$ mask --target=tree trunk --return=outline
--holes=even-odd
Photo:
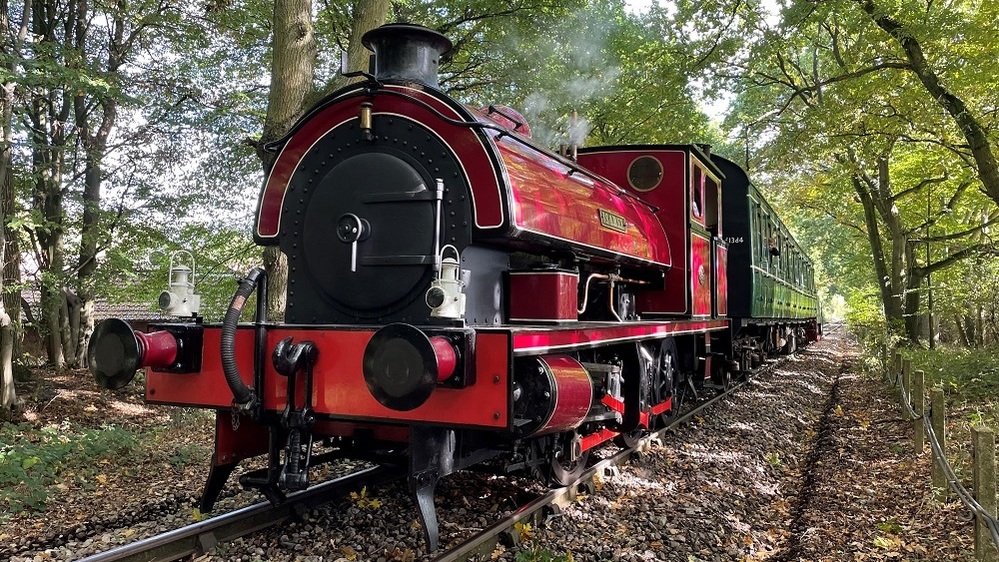
[[[13,144],[12,123],[16,83],[11,80],[0,84],[0,257],[7,258],[9,249],[7,220],[12,212],[14,198],[12,148]],[[0,309],[0,419],[5,419],[16,402],[16,393],[12,367],[15,326],[10,320],[18,315],[19,305],[10,303],[19,301],[20,294],[8,295],[4,290],[10,262],[5,258],[0,283],[0,293],[3,305]],[[9,19],[10,9],[8,0],[0,0],[0,35],[5,41],[0,50],[7,60],[5,67],[9,76],[17,76],[15,61],[20,53],[21,46],[26,38],[30,13],[30,2],[26,1],[23,6],[22,17],[15,40],[10,43],[5,42],[12,32]]]
[[[64,366],[75,368],[74,362],[76,355],[76,346],[79,323],[79,301],[76,296],[67,291],[63,291],[61,298],[61,306],[59,315],[60,329],[59,333],[62,341],[62,348],[64,356]]]
[[[971,338],[964,326],[963,319],[959,313],[954,313],[954,319],[955,323],[958,334],[960,336],[961,342],[966,348],[971,348]]]
[[[913,345],[919,345],[922,335],[922,318],[919,312],[921,297],[921,289],[923,277],[910,269],[907,275],[905,294],[903,301],[906,333],[906,337]],[[907,263],[910,264],[914,263],[910,244],[910,248],[907,254]]]
[[[263,256],[263,264],[267,273],[268,291],[267,316],[270,322],[280,322],[284,320],[286,309],[286,300],[288,265],[286,256],[280,250],[278,246],[269,246],[264,249]]]
[[[103,110],[100,124],[95,134],[91,134],[90,117],[82,96],[75,101],[78,131],[82,138],[86,156],[84,176],[83,207],[79,256],[79,263],[77,269],[77,296],[79,300],[79,324],[73,342],[76,353],[71,356],[71,362],[78,366],[86,365],[86,351],[90,336],[94,330],[93,303],[95,296],[92,286],[92,277],[97,267],[98,241],[102,234],[99,225],[102,181],[102,163],[110,133],[116,121],[117,109],[117,102],[111,98],[104,99],[99,103]]]
[[[984,309],[979,303],[976,307],[976,331],[977,337],[976,346],[979,348],[985,348],[985,328]]]
[[[348,72],[369,71],[369,61],[371,53],[361,42],[361,38],[366,32],[384,24],[391,8],[391,0],[359,0],[354,2],[352,13],[352,23],[347,52],[348,62]],[[351,83],[363,80],[360,76],[352,78],[348,78],[338,74],[326,87],[316,93],[313,97],[312,103],[318,102],[322,98]]]
[[[864,210],[865,224],[874,265],[884,313],[890,329],[894,332],[901,332],[904,326],[902,311],[897,298],[898,294],[894,276],[895,249],[893,245],[892,264],[886,263],[884,247],[879,227],[877,210],[872,195],[859,175],[853,174],[852,183]]]
[[[61,307],[61,295],[60,291],[53,292],[50,288],[46,287],[43,280],[43,285],[40,298],[42,310],[40,318],[44,324],[40,327],[45,335],[46,347],[48,358],[48,364],[57,369],[61,369],[65,367],[62,343],[60,317]]]
[[[0,307],[0,420],[5,420],[10,410],[16,403],[16,395],[13,376],[12,361],[13,338],[10,317],[5,311],[4,307]],[[2,139],[0,139],[0,197],[6,199],[6,194],[12,191],[11,170],[12,163],[11,154],[12,141],[11,130],[11,123],[13,99],[13,83],[3,84],[0,94],[0,119],[2,119]],[[3,250],[6,245],[6,216],[2,205],[0,205],[0,255],[4,254]],[[7,37],[6,15],[6,2],[0,2],[0,36]],[[4,295],[4,278],[0,275],[0,295]],[[2,302],[6,304],[8,299],[4,298]]]
[[[304,101],[313,91],[314,68],[316,56],[316,48],[313,29],[311,0],[276,0],[274,8],[274,17],[272,49],[271,85],[268,100],[268,107],[262,135],[256,151],[267,174],[277,155],[264,150],[265,145],[284,136],[305,110]],[[282,321],[285,313],[287,282],[287,259],[275,245],[264,250],[264,261],[269,287],[268,318],[272,321]]]
[[[46,333],[49,363],[56,368],[63,368],[65,364],[62,333],[64,326],[60,320],[60,312],[63,306],[64,262],[63,237],[64,233],[63,179],[69,132],[66,125],[72,117],[72,94],[65,88],[52,88],[34,93],[30,110],[31,128],[32,174],[35,179],[31,205],[44,221],[34,231],[36,246],[36,259],[41,272],[42,331]],[[32,3],[32,31],[38,46],[36,58],[40,64],[65,65],[64,55],[72,49],[72,40],[68,31],[75,29],[77,2],[70,0],[63,7],[50,0]],[[60,38],[56,32],[60,29],[67,30],[67,36]]]
[[[391,0],[359,0],[354,2],[353,11],[353,16],[348,48],[348,55],[349,71],[369,71],[370,52],[361,42],[362,37],[366,32],[383,25],[386,21],[391,5]],[[337,87],[342,87],[353,81],[361,80],[360,76],[353,79],[345,79],[339,77],[334,83]]]
[[[977,346],[978,336],[976,332],[976,324],[973,317],[970,313],[966,312],[963,316],[963,324],[967,342],[967,348],[973,348]]]

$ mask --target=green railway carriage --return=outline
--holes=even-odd
[[[753,336],[765,342],[763,352],[769,352],[784,347],[794,347],[804,339],[812,340],[818,337],[818,306],[812,262],[756,186],[741,167],[724,157],[712,154],[712,159],[725,175],[723,202],[726,241],[729,245],[728,282],[728,312],[732,320],[733,340],[738,348],[741,337]]]

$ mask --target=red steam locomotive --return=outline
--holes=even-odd
[[[212,408],[217,411],[216,446],[201,508],[208,512],[239,461],[267,453],[268,468],[240,476],[243,486],[259,488],[272,502],[309,485],[309,469],[317,463],[343,456],[409,463],[409,478],[431,550],[438,544],[433,492],[437,480],[464,467],[488,462],[503,469],[534,472],[557,484],[567,484],[584,468],[589,451],[612,439],[628,444],[676,413],[680,401],[713,386],[721,388],[765,353],[818,337],[809,267],[801,252],[801,282],[780,281],[811,300],[811,306],[761,317],[727,318],[730,303],[748,287],[730,285],[729,254],[767,244],[752,244],[752,221],[742,220],[747,232],[725,240],[728,162],[695,145],[587,148],[569,159],[534,143],[523,117],[504,106],[473,110],[438,90],[438,61],[452,46],[446,37],[418,25],[388,24],[366,34],[362,42],[375,53],[373,74],[317,104],[276,147],[277,156],[260,195],[253,237],[261,245],[278,245],[289,261],[286,321],[276,324],[265,321],[266,275],[256,268],[241,283],[221,324],[206,324],[197,315],[138,333],[115,319],[99,325],[90,345],[90,367],[103,386],[121,387],[145,366],[147,402]],[[244,304],[256,292],[256,322],[238,324]],[[769,272],[776,248],[752,267]],[[313,456],[313,443],[333,445],[327,453]]]

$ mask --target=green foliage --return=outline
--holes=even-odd
[[[929,350],[916,348],[903,350],[903,356],[910,359],[913,370],[923,370],[927,388],[938,386],[942,387],[948,395],[965,402],[988,405],[995,401],[999,393],[999,356],[994,349],[971,349],[949,346],[940,346],[934,350]]]
[[[873,373],[882,373],[888,368],[890,357],[890,350],[895,349],[902,339],[902,331],[901,326],[890,327],[885,320],[883,308],[876,294],[861,294],[857,292],[852,292],[847,296],[850,308],[845,317],[850,331],[858,340],[864,350],[864,360],[867,371]]]
[[[824,300],[840,294],[855,311],[850,316],[872,348],[890,345],[903,320],[926,311],[926,283],[907,288],[908,279],[921,279],[932,270],[935,295],[960,295],[962,282],[950,271],[961,261],[989,249],[990,239],[981,236],[980,226],[996,213],[994,206],[978,189],[977,174],[962,133],[910,70],[897,42],[876,25],[857,3],[786,3],[778,9],[759,3],[721,2],[711,6],[680,2],[681,9],[697,10],[703,37],[724,37],[723,28],[746,39],[742,48],[727,51],[724,39],[717,41],[719,55],[705,80],[739,92],[725,126],[751,150],[754,174],[818,265],[819,286],[828,288]],[[920,42],[933,67],[976,114],[995,105],[999,72],[981,54],[994,49],[996,20],[984,20],[996,11],[967,1],[919,8],[903,2],[878,0],[877,7],[899,20]],[[987,313],[994,300],[946,298],[949,315],[983,305]],[[884,330],[870,310],[872,305],[899,326],[890,326],[887,338],[875,334]],[[874,201],[866,217],[860,192],[865,190]],[[874,264],[880,259],[885,265],[884,278],[878,278]],[[987,34],[977,29],[969,36],[966,30],[977,25],[993,30]],[[929,257],[924,240],[930,239]]]
[[[203,445],[197,444],[184,444],[170,451],[167,458],[168,463],[177,469],[203,460],[208,457],[211,451]]]
[[[171,254],[185,248],[193,253],[196,264],[194,280],[196,292],[202,297],[201,315],[211,321],[220,321],[236,289],[238,280],[261,261],[261,251],[243,230],[208,224],[189,224],[182,227],[167,227],[154,238],[137,237],[118,240],[105,254],[104,264],[95,275],[98,286],[113,287],[115,291],[107,291],[104,295],[112,302],[147,303],[151,310],[155,308],[158,296],[167,286]],[[246,314],[252,314],[253,305],[244,308]]]
[[[896,518],[893,517],[888,519],[881,521],[877,523],[877,528],[884,533],[897,534],[902,531],[902,526]]]
[[[767,462],[773,467],[778,467],[782,464],[782,460],[778,452],[774,451],[774,452],[769,453],[764,457]]]
[[[0,503],[11,514],[26,510],[44,510],[46,501],[52,492],[51,486],[66,473],[73,473],[77,485],[92,486],[100,478],[102,464],[129,462],[129,456],[137,451],[139,440],[131,431],[116,426],[103,426],[99,429],[79,427],[69,422],[37,428],[29,424],[16,424],[4,423],[0,428]]]
[[[442,87],[455,97],[475,107],[503,103],[524,113],[536,140],[547,146],[674,142],[716,142],[721,138],[715,135],[693,98],[687,71],[688,64],[671,28],[676,23],[664,14],[658,19],[629,14],[620,0],[572,0],[541,5],[523,0],[499,4],[490,0],[471,2],[404,3],[397,11],[401,19],[422,23],[446,32],[458,46],[451,60],[442,67]],[[579,116],[573,124],[573,111]]]
[[[934,350],[914,348],[903,350],[903,356],[910,359],[912,371],[923,370],[926,388],[939,387],[943,389],[946,403],[947,439],[949,443],[966,444],[971,440],[970,429],[976,426],[999,427],[999,356],[995,348],[971,349],[940,345]],[[972,461],[970,448],[960,445],[948,447],[948,457],[958,476],[966,481],[972,477]]]

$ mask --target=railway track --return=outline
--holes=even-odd
[[[281,505],[275,506],[266,501],[151,537],[82,559],[78,562],[155,562],[176,560],[185,556],[207,552],[217,545],[268,527],[274,526],[290,518],[302,515],[314,508],[366,486],[375,486],[405,476],[405,471],[401,468],[386,466],[375,466],[312,487],[304,491],[290,495]]]
[[[563,505],[574,500],[580,487],[589,485],[595,476],[624,463],[644,449],[648,444],[660,438],[743,386],[747,382],[737,382],[710,399],[698,404],[672,421],[666,426],[641,439],[636,447],[620,451],[616,454],[600,461],[587,469],[576,482],[565,487],[553,490],[521,507],[512,513],[432,559],[432,562],[456,562],[468,560],[478,556],[489,556],[501,540],[516,542],[515,524],[528,522],[534,525],[545,520],[547,516],[557,514]],[[754,376],[777,365],[780,361],[775,361],[754,372]]]
[[[281,523],[366,486],[376,486],[405,476],[403,468],[379,466],[370,468],[320,484],[288,497],[287,501],[278,506],[263,502],[84,558],[78,562],[154,562],[174,560],[211,551],[215,546]],[[581,487],[591,486],[594,477],[626,462],[648,445],[745,385],[745,382],[736,382],[710,399],[700,402],[664,427],[643,438],[636,447],[621,451],[592,465],[571,485],[553,490],[535,499],[435,557],[433,562],[451,562],[489,555],[500,541],[516,541],[515,524],[528,522],[535,525],[558,513],[562,506],[574,500]],[[753,372],[752,377],[769,371],[782,362],[776,359]]]

